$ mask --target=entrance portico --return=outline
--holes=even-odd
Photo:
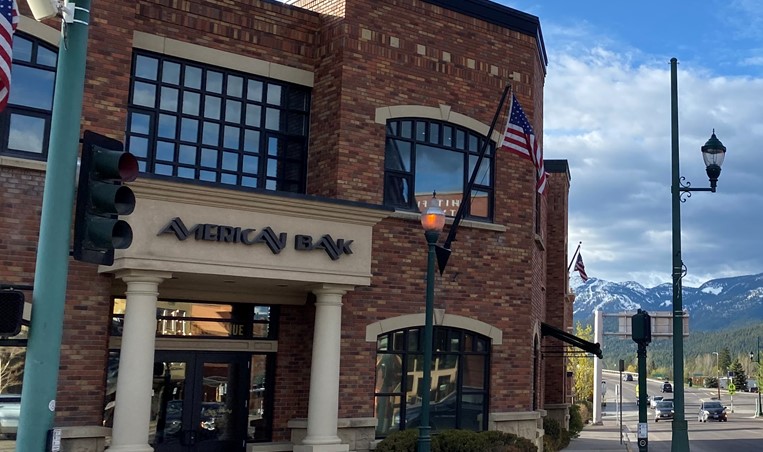
[[[294,444],[294,451],[346,451],[350,448],[340,440],[337,432],[342,296],[356,287],[370,285],[372,227],[388,213],[365,205],[332,202],[306,198],[289,198],[200,187],[175,191],[175,184],[154,180],[143,180],[132,185],[140,207],[128,219],[134,231],[134,245],[116,256],[114,266],[100,268],[101,272],[115,274],[114,296],[127,294],[111,448],[116,451],[148,452],[154,450],[148,441],[151,404],[158,299],[291,305],[305,304],[310,293],[315,294],[315,314],[307,416],[307,434],[302,444]]]

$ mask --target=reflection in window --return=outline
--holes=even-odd
[[[480,431],[486,429],[487,407],[489,342],[487,338],[464,330],[435,327],[433,341],[432,384],[430,388],[430,423],[434,431],[453,428]],[[423,368],[423,352],[420,345],[421,328],[416,328],[383,334],[377,338],[375,398],[375,415],[377,419],[376,437],[384,437],[393,431],[418,427],[421,407]]]
[[[57,59],[57,51],[53,48],[33,37],[18,32],[13,35],[13,47],[12,82],[8,106],[0,115],[0,154],[14,155],[20,157],[44,160],[47,155],[49,139]]]
[[[276,325],[277,318],[276,307],[246,304],[220,304],[178,301],[158,301],[157,306],[157,324],[156,333],[157,337],[221,338],[276,339],[277,330]],[[113,301],[111,335],[118,336],[122,335],[127,304],[125,299],[119,297]]]
[[[385,205],[410,210],[424,210],[435,191],[440,206],[448,216],[454,216],[458,210],[466,187],[477,163],[479,153],[484,143],[484,137],[466,129],[438,121],[419,119],[388,120],[385,153]],[[469,200],[467,217],[488,220],[492,218],[493,176],[493,155],[494,145],[491,141],[487,148],[476,177]]]
[[[212,183],[300,193],[305,193],[306,161],[310,91],[305,87],[223,70],[183,60],[175,60],[159,55],[137,53],[133,64],[127,135],[127,149],[137,147],[140,171],[177,178],[206,181]],[[208,159],[190,159],[188,149],[199,155],[203,154],[202,149],[223,156],[213,161]]]

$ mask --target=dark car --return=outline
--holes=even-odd
[[[625,379],[625,381],[634,381],[633,376],[632,374],[626,374]]]
[[[655,411],[655,422],[658,422],[660,420],[672,420],[674,417],[674,406],[672,401],[661,401],[656,404]]]
[[[673,392],[671,383],[667,382],[664,382],[661,389],[661,392],[666,393],[671,393]]]
[[[715,400],[711,401],[702,402],[698,414],[698,422],[706,422],[710,419],[727,422],[728,420],[726,411],[726,407],[722,405],[720,401]]]

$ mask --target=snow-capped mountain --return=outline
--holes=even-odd
[[[683,308],[689,312],[689,325],[691,331],[710,331],[744,326],[763,322],[763,274],[709,280],[697,288],[683,286]],[[594,278],[583,283],[577,275],[573,275],[571,281],[576,297],[574,304],[574,317],[576,322],[590,323],[594,309],[600,309],[606,313],[632,311],[640,308],[649,311],[670,311],[672,306],[672,284],[668,283],[651,288],[647,288],[636,282],[631,281],[616,283]]]

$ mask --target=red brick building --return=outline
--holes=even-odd
[[[543,92],[547,61],[538,18],[486,0],[304,0],[284,4],[261,0],[191,1],[142,0],[137,2],[94,2],[90,22],[82,128],[119,139],[139,161],[141,177],[130,185],[137,197],[137,210],[126,218],[134,231],[133,245],[118,252],[112,267],[70,262],[55,418],[67,437],[108,435],[112,451],[219,450],[365,451],[390,432],[418,425],[427,248],[417,210],[437,190],[449,216],[457,209],[505,85],[509,85],[542,140]],[[533,163],[499,148],[507,108],[502,109],[472,192],[475,200],[460,227],[446,271],[436,277],[434,357],[431,392],[433,429],[506,430],[529,438],[541,447],[545,415],[566,421],[568,386],[564,359],[554,332],[571,327],[572,313],[567,268],[567,205],[570,177],[566,160],[547,161],[548,189],[539,196]],[[9,106],[0,118],[1,283],[28,284],[33,278],[48,147],[59,23],[36,23],[24,4],[14,42],[14,85]],[[1,344],[24,346],[23,336]]]

